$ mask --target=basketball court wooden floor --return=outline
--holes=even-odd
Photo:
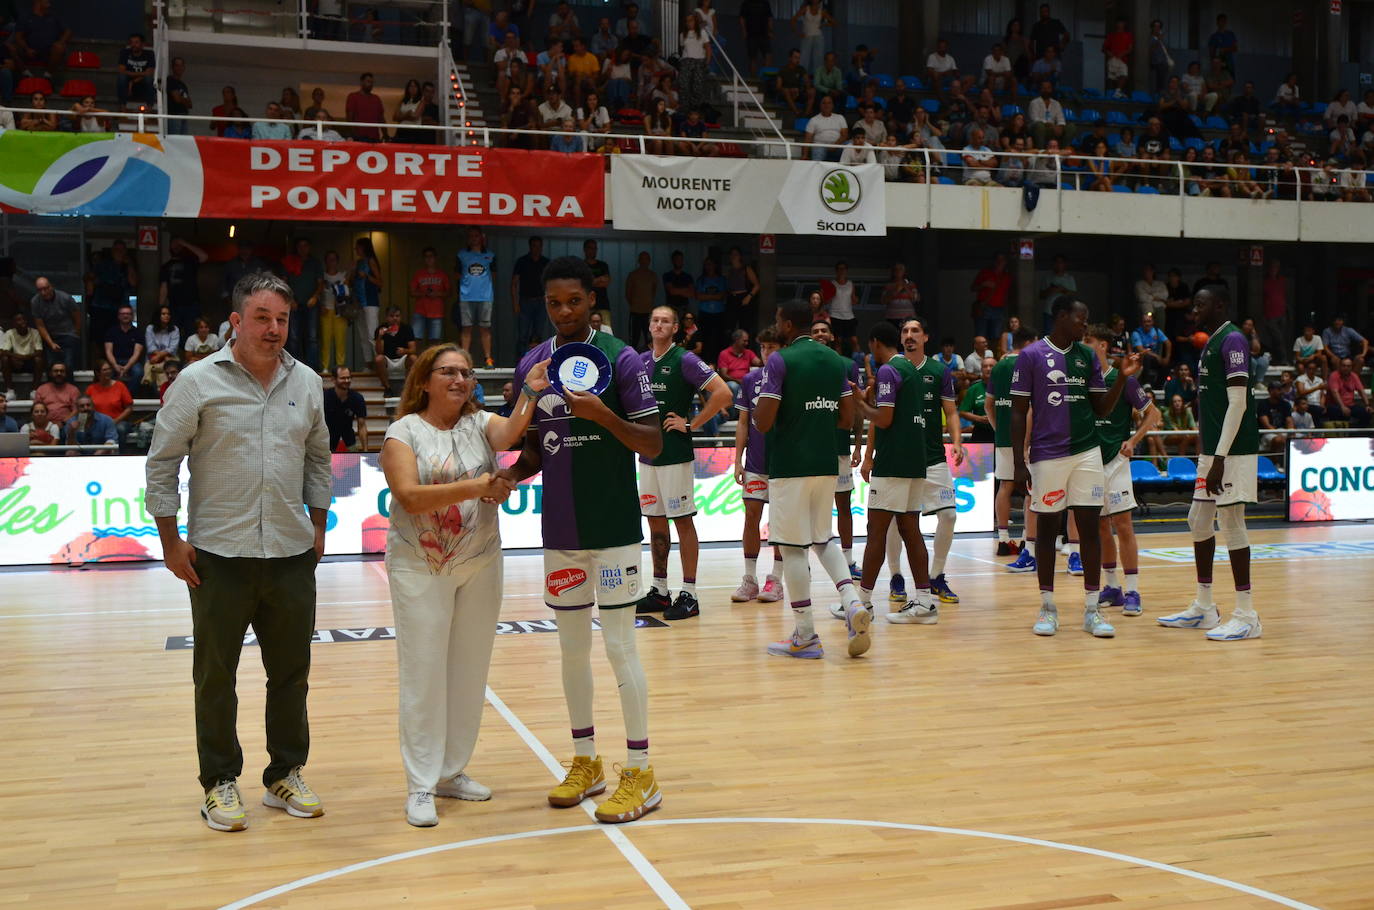
[[[199,821],[188,650],[175,647],[190,630],[185,590],[160,567],[0,574],[0,709],[4,757],[0,788],[0,904],[46,908],[267,907],[714,907],[1129,908],[1374,907],[1374,594],[1374,527],[1352,526],[1256,531],[1255,581],[1265,638],[1226,645],[1155,625],[1152,617],[1185,605],[1193,580],[1184,534],[1143,536],[1145,617],[1117,618],[1118,638],[1096,641],[1073,627],[1081,584],[1061,573],[1063,630],[1052,640],[1030,634],[1037,603],[1035,579],[1002,573],[986,539],[956,541],[948,572],[963,603],[943,608],[939,626],[877,626],[873,651],[860,661],[844,657],[842,625],[821,614],[816,622],[830,651],[822,662],[788,662],[763,652],[790,624],[784,605],[728,604],[740,567],[734,550],[704,551],[702,618],[639,632],[650,683],[653,760],[665,794],[663,809],[631,827],[598,828],[583,809],[553,810],[543,798],[568,747],[555,633],[545,631],[538,556],[508,558],[503,633],[496,642],[489,704],[471,774],[496,790],[490,803],[441,802],[438,828],[408,827],[396,735],[395,645],[383,637],[391,616],[380,562],[341,562],[322,565],[311,704],[314,748],[307,775],[328,806],[325,818],[299,821],[260,806],[262,669],[248,648],[239,677],[250,830],[232,835],[211,832]],[[617,761],[623,741],[614,681],[597,648],[597,718],[603,754]],[[827,584],[815,584],[816,603],[828,606]]]

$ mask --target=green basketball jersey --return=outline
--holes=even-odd
[[[1135,376],[1131,376],[1126,381],[1125,387],[1116,405],[1107,417],[1097,417],[1096,424],[1102,460],[1105,465],[1120,454],[1122,444],[1129,438],[1132,432],[1132,416],[1134,411],[1144,411],[1152,402],[1139,384]],[[1104,384],[1110,389],[1117,377],[1118,370],[1111,366],[1103,376]]]
[[[925,426],[926,466],[945,463],[946,457],[942,431],[943,399],[955,400],[952,370],[928,355],[920,365],[915,367],[922,390]]]
[[[714,371],[694,354],[677,345],[672,345],[662,357],[655,359],[652,348],[642,355],[645,367],[649,373],[652,391],[658,406],[660,422],[671,412],[691,422],[693,400],[698,392],[706,387],[715,375]],[[663,447],[659,456],[651,460],[640,457],[641,462],[658,466],[677,464],[693,461],[694,455],[690,432],[662,430]]]
[[[1201,454],[1215,455],[1227,409],[1227,379],[1239,376],[1245,378],[1245,412],[1239,429],[1229,451],[1231,455],[1257,454],[1259,445],[1259,435],[1254,400],[1249,388],[1250,364],[1250,342],[1242,332],[1228,321],[1212,333],[1199,358],[1198,377],[1199,424],[1202,440]]]
[[[913,457],[913,453],[925,452],[926,446],[926,421],[923,384],[917,368],[904,357],[895,357],[878,369],[876,402],[879,407],[892,407],[892,421],[888,428],[875,427],[875,450],[873,475],[885,477],[925,478],[926,466],[923,458]]]
[[[994,443],[996,447],[1011,448],[1011,427],[1012,409],[1011,386],[1012,377],[1015,370],[1016,358],[1015,354],[1009,354],[1000,359],[991,372],[989,394],[993,394],[996,423]]]
[[[837,353],[806,336],[800,336],[780,351],[771,355],[765,365],[758,399],[774,398],[780,401],[776,422],[767,435],[768,475],[772,478],[835,476],[837,464],[835,441],[840,398],[851,393],[846,381],[847,361]]]

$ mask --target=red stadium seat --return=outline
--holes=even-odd
[[[73,51],[67,56],[66,65],[68,68],[79,69],[98,69],[101,65],[101,60],[97,53],[89,51]]]
[[[625,124],[631,124],[638,125],[643,123],[644,117],[642,112],[633,108],[622,108],[617,111],[614,116],[617,122]]]
[[[65,82],[60,93],[61,97],[79,99],[88,95],[93,96],[97,94],[95,85],[91,80],[77,79],[72,79]]]
[[[48,79],[39,77],[26,77],[21,79],[15,90],[16,94],[21,95],[30,95],[36,92],[46,95],[51,95],[53,90],[51,82]]]
[[[718,155],[722,157],[745,158],[749,156],[742,147],[736,143],[730,142],[721,142],[717,143],[718,149]]]

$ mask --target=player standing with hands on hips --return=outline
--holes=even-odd
[[[235,678],[247,628],[253,628],[266,673],[266,743],[270,761],[263,773],[263,804],[300,818],[324,815],[321,801],[301,777],[310,746],[306,705],[316,602],[315,568],[323,554],[332,478],[320,376],[284,352],[293,300],[291,288],[271,273],[253,272],[240,279],[232,291],[232,342],[183,370],[167,391],[146,461],[147,509],[155,517],[168,569],[189,586],[192,615],[196,732],[200,782],[205,794],[200,813],[211,830],[242,831],[249,823],[236,780],[242,771],[243,755],[236,733],[237,700]],[[188,535],[184,541],[178,532],[179,468],[189,458]]]

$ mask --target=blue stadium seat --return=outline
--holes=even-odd
[[[1093,100],[1095,101],[1104,99],[1103,93],[1095,89],[1087,87],[1084,87],[1080,92],[1080,97],[1085,100]]]
[[[1155,102],[1154,96],[1147,92],[1138,90],[1131,92],[1130,99],[1133,103],[1150,105]]]
[[[875,96],[874,101],[879,108],[885,111],[886,109],[886,99],[880,96]]]
[[[1111,187],[1113,192],[1126,193],[1131,193],[1132,191],[1129,187],[1121,184],[1115,184]]]
[[[1217,115],[1210,115],[1204,122],[1205,128],[1211,130],[1227,130],[1229,127],[1225,119]]]
[[[771,79],[777,76],[779,72],[779,67],[774,66],[772,67],[764,67],[760,69],[759,74],[760,80],[766,80]]]
[[[1204,147],[1204,142],[1199,138],[1191,137],[1183,141],[1184,148],[1191,148],[1201,153]]]
[[[1001,110],[1001,115],[1005,118],[1009,118],[1013,117],[1017,114],[1024,114],[1024,110],[1020,105],[1014,104],[1003,104]]]
[[[1063,111],[1066,123],[1077,123],[1079,119],[1077,112],[1071,108],[1064,108]]]
[[[1286,477],[1285,473],[1279,470],[1271,458],[1262,455],[1258,457],[1258,479],[1262,482],[1272,482],[1283,481]]]
[[[1190,114],[1189,117],[1190,122],[1199,129],[1203,128],[1204,122],[1197,114]]]
[[[963,168],[962,154],[958,151],[948,151],[946,154],[946,166]]]
[[[1182,484],[1191,489],[1197,478],[1196,464],[1192,459],[1180,456],[1174,456],[1169,459],[1167,473],[1171,482]]]
[[[900,77],[909,91],[920,91],[925,89],[925,85],[923,81],[919,76],[911,75],[905,75]]]
[[[1074,183],[1065,181],[1061,183],[1061,189],[1066,190],[1076,190],[1077,188]]]
[[[953,179],[946,176],[939,176],[937,179],[938,183],[944,185],[955,185],[955,181]]]
[[[1141,185],[1134,190],[1138,194],[1152,194],[1159,195],[1160,191],[1155,187],[1147,185]]]
[[[1060,84],[1055,87],[1056,96],[1062,101],[1076,100],[1078,97],[1078,93],[1076,89],[1067,85]]]
[[[857,109],[858,105],[858,99],[854,96],[851,95],[846,97],[845,106],[845,110]]]
[[[805,134],[806,133],[810,118],[804,117],[795,119],[794,128],[797,132]]]
[[[885,74],[872,74],[869,79],[876,83],[879,88],[890,89],[895,86],[895,77]]]
[[[1112,110],[1106,114],[1106,121],[1108,124],[1126,126],[1132,125],[1132,122],[1122,111]]]
[[[1112,131],[1107,133],[1107,141],[1109,148],[1114,150],[1121,140],[1121,132]]]
[[[1183,151],[1183,145],[1180,140],[1172,136],[1169,139],[1169,146],[1171,151],[1178,153]]]
[[[939,113],[941,105],[939,101],[935,99],[928,98],[920,100],[921,105],[929,114],[933,116]]]
[[[1134,483],[1145,486],[1157,486],[1164,485],[1169,482],[1169,478],[1161,473],[1153,461],[1146,459],[1131,459],[1130,464],[1131,476]]]
[[[1096,124],[1102,120],[1102,116],[1099,111],[1091,109],[1083,109],[1078,112],[1080,122],[1087,124]]]

